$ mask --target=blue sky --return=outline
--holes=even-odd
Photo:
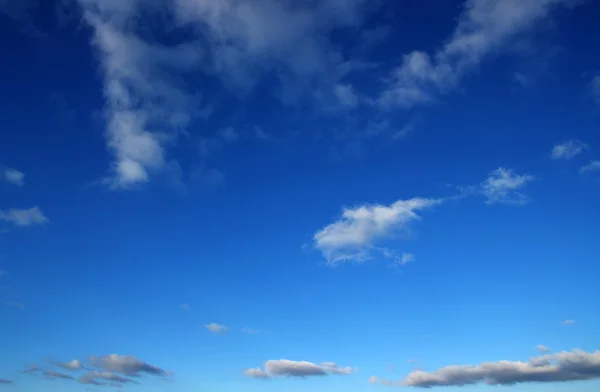
[[[600,28],[600,3],[590,0],[343,1],[239,0],[133,0],[125,2],[109,0],[0,0],[0,101],[0,389],[19,392],[107,390],[156,391],[369,391],[431,387],[451,391],[490,391],[499,388],[518,392],[595,391],[600,385],[600,290],[597,284],[600,223]]]

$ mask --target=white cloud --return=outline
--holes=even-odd
[[[490,385],[512,385],[522,383],[544,383],[600,379],[600,351],[590,352],[575,349],[569,352],[568,351],[531,358],[529,361],[508,361],[488,362],[477,365],[451,365],[432,372],[418,371],[411,372],[404,380],[392,383],[393,385],[418,387],[427,388],[437,386],[464,386],[482,383]]]
[[[75,359],[74,360],[64,363],[58,362],[57,365],[63,368],[71,370],[79,370],[84,368],[83,364],[79,360]]]
[[[22,227],[45,224],[50,222],[48,218],[42,213],[38,206],[33,207],[28,209],[20,209],[14,208],[6,210],[0,210],[0,220],[6,221],[12,223],[17,226]]]
[[[594,160],[596,161],[591,161],[586,165],[580,168],[580,172],[582,173],[586,173],[599,172],[600,170],[600,160]]]
[[[440,199],[415,198],[407,200],[399,200],[388,206],[384,205],[365,205],[354,208],[344,208],[341,219],[330,224],[315,233],[313,238],[316,248],[320,250],[330,265],[334,265],[349,261],[363,261],[371,258],[371,252],[378,249],[375,244],[380,240],[387,238],[393,238],[400,231],[406,229],[411,222],[421,218],[417,213],[440,203]]]
[[[152,375],[165,376],[170,373],[160,368],[146,363],[132,356],[124,355],[111,354],[109,355],[104,355],[99,357],[95,356],[90,357],[90,361],[93,366],[111,372],[120,373],[129,376],[138,376],[142,374],[148,374]]]
[[[204,326],[204,327],[213,333],[217,333],[222,334],[220,333],[225,333],[229,332],[229,328],[223,325],[222,325],[215,323],[210,323],[205,325]]]
[[[570,159],[576,156],[586,149],[587,149],[587,145],[579,140],[569,140],[553,147],[551,155],[551,159]]]
[[[476,69],[486,57],[497,53],[514,42],[515,38],[530,31],[539,22],[549,17],[552,11],[560,6],[567,6],[579,4],[580,0],[466,0],[463,11],[458,20],[458,24],[450,38],[439,50],[432,55],[419,51],[415,51],[404,56],[402,65],[393,72],[391,85],[379,97],[379,103],[384,107],[400,107],[407,108],[435,101],[438,96],[452,91],[466,74]]]
[[[491,204],[498,204],[521,205],[525,204],[530,200],[521,191],[527,184],[533,180],[533,176],[527,174],[519,175],[510,169],[506,169],[501,167],[492,172],[488,178],[481,184],[481,193],[487,198],[486,203]]]
[[[245,371],[244,374],[249,377],[256,378],[260,378],[264,379],[284,376],[291,377],[324,376],[329,374],[344,375],[351,374],[353,371],[351,367],[347,367],[341,368],[333,362],[325,362],[320,365],[305,361],[296,361],[281,359],[279,360],[270,360],[265,362],[264,371],[259,368],[252,368]]]
[[[242,328],[242,332],[246,333],[247,334],[260,334],[260,331],[255,329],[249,328]]]
[[[543,345],[537,345],[536,348],[538,351],[544,353],[552,351],[547,347]]]
[[[16,169],[1,165],[0,166],[0,180],[13,185],[18,186],[23,186],[25,182],[25,174],[22,172]]]
[[[189,304],[185,303],[184,303],[180,305],[180,309],[187,311],[193,310],[192,309],[192,308]]]
[[[404,265],[415,261],[416,259],[415,255],[411,253],[403,253],[400,262],[403,266]]]
[[[567,319],[569,320],[565,320],[561,323],[564,325],[572,325],[576,323],[576,321],[574,320]]]
[[[210,111],[209,95],[201,102],[197,91],[190,91],[197,84],[184,82],[187,76],[201,74],[218,77],[235,94],[243,96],[266,74],[274,75],[281,84],[276,89],[282,101],[290,102],[301,96],[325,96],[350,106],[356,105],[356,95],[349,85],[341,83],[341,79],[356,67],[355,62],[345,58],[341,50],[332,40],[331,32],[342,27],[355,28],[361,26],[367,12],[375,6],[368,0],[331,0],[298,3],[294,0],[218,1],[176,0],[165,2],[146,0],[117,1],[99,0],[76,0],[83,11],[83,20],[93,31],[92,45],[96,49],[104,79],[104,87],[107,145],[113,156],[110,176],[104,181],[114,189],[130,188],[150,181],[153,175],[164,170],[169,161],[169,149],[192,120]],[[187,31],[188,39],[181,42],[182,35],[174,36],[180,43],[176,45],[163,45],[150,32],[154,29],[162,29],[160,38],[169,38],[172,31]],[[149,30],[145,21],[162,21]]]

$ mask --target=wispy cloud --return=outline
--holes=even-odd
[[[498,53],[512,44],[515,38],[531,31],[537,23],[549,17],[554,9],[560,6],[569,6],[579,4],[580,0],[531,0],[527,1],[513,0],[467,0],[464,5],[464,10],[458,19],[458,23],[450,38],[438,51],[431,55],[421,51],[415,51],[404,56],[402,64],[393,72],[389,85],[379,98],[379,104],[386,108],[397,107],[408,108],[436,101],[439,96],[451,92],[467,74],[477,69],[483,60],[490,55]]]
[[[342,368],[331,362],[325,362],[321,364],[317,364],[305,361],[296,361],[281,359],[279,360],[270,360],[264,363],[264,371],[260,368],[252,368],[245,371],[244,374],[249,377],[263,379],[274,378],[283,376],[292,377],[326,376],[330,374],[345,375],[351,374],[354,370],[350,367],[346,367]]]
[[[189,304],[185,303],[184,303],[180,305],[180,309],[187,311],[193,310],[192,309],[192,308]]]
[[[593,160],[595,161],[591,161],[586,165],[580,168],[580,172],[583,173],[589,173],[600,172],[600,160]]]
[[[508,361],[488,362],[477,365],[455,365],[447,366],[433,372],[428,372],[419,370],[411,372],[404,380],[396,381],[383,380],[373,377],[371,381],[387,385],[427,388],[438,386],[463,386],[480,384],[508,386],[521,383],[547,383],[571,381],[591,380],[600,378],[600,351],[590,352],[576,349],[574,350],[534,357],[527,361]]]
[[[62,373],[52,370],[48,370],[43,373],[43,374],[46,378],[53,379],[73,380],[75,379],[74,377],[67,374]]]
[[[5,182],[12,185],[19,186],[23,186],[25,183],[25,174],[19,170],[2,165],[0,165],[0,181]]]
[[[243,333],[255,335],[256,334],[260,334],[260,331],[255,329],[249,328],[242,328],[242,331]]]
[[[487,198],[486,203],[492,204],[524,205],[530,200],[522,191],[525,186],[535,178],[531,175],[527,174],[518,175],[513,170],[500,167],[492,172],[486,180],[481,185],[481,193]]]
[[[15,383],[11,380],[3,378],[0,378],[0,384],[6,385],[10,385]]]
[[[569,140],[564,142],[553,147],[551,155],[551,158],[556,160],[561,159],[569,159],[573,158],[578,155],[586,149],[587,149],[587,145],[579,140]]]
[[[213,333],[221,334],[229,332],[229,328],[223,325],[222,325],[215,323],[210,323],[203,326],[208,330]]]
[[[573,325],[577,322],[575,320],[567,319],[562,322],[562,325],[568,326],[569,325]]]
[[[23,227],[45,224],[50,222],[48,218],[41,211],[37,205],[33,207],[28,209],[23,209],[13,208],[6,210],[0,210],[0,221],[4,221],[12,223],[16,226]]]
[[[115,373],[107,372],[90,371],[79,377],[78,381],[83,384],[98,385],[108,385],[104,381],[109,381],[114,383],[123,384],[131,383],[132,384],[139,384],[138,382],[130,378],[124,377]]]
[[[536,348],[539,352],[544,353],[550,352],[551,350],[547,347],[543,345],[537,345]]]
[[[407,229],[410,223],[420,219],[418,213],[442,202],[441,199],[414,198],[407,200],[400,200],[388,205],[364,205],[353,208],[345,208],[340,219],[328,225],[315,233],[313,238],[315,247],[320,250],[330,265],[335,265],[350,261],[362,261],[370,259],[373,251],[378,251],[377,242],[387,238],[393,238],[403,230]]]
[[[166,376],[170,374],[169,372],[156,366],[151,365],[140,360],[132,356],[127,355],[109,354],[111,355],[95,356],[90,357],[90,361],[93,366],[111,372],[121,373],[127,376],[132,376],[136,377],[145,374],[161,376]]]

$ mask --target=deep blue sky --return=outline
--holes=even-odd
[[[123,387],[132,391],[361,391],[432,386],[442,390],[487,391],[498,387],[520,392],[595,391],[600,385],[600,300],[598,256],[600,252],[600,4],[594,0],[339,1],[243,0],[200,1],[0,0],[0,389],[20,392],[106,390]]]

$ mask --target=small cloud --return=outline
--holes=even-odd
[[[419,212],[441,203],[439,199],[414,198],[407,200],[400,200],[388,205],[363,205],[352,208],[345,208],[340,219],[326,226],[315,233],[313,238],[315,247],[320,250],[330,266],[338,265],[348,261],[361,262],[372,258],[372,252],[383,249],[376,246],[376,242],[384,239],[393,237],[403,230],[407,229],[410,223],[420,219]]]
[[[413,364],[414,364],[418,362],[418,360],[416,359],[410,359],[406,361],[408,362],[406,363]]]
[[[187,311],[193,310],[192,309],[192,308],[189,304],[185,303],[184,303],[180,305],[180,309]]]
[[[599,172],[600,170],[600,160],[594,160],[596,161],[591,161],[586,165],[580,168],[580,172],[585,174],[586,173],[592,173]]]
[[[232,142],[238,141],[240,137],[238,132],[236,132],[232,127],[228,127],[223,129],[218,132],[219,136],[223,141],[231,143]]]
[[[242,328],[242,332],[244,333],[251,334],[259,334],[260,332],[259,330],[248,328]]]
[[[77,370],[84,369],[84,367],[80,360],[75,359],[73,360],[65,363],[57,362],[56,364],[61,367],[65,369],[72,370]]]
[[[572,325],[576,323],[576,321],[574,320],[569,320],[571,319],[567,320],[566,320],[562,322],[562,325],[568,326],[566,325]]]
[[[211,323],[204,325],[204,327],[213,333],[221,334],[229,332],[229,328],[223,325],[220,325],[216,323]]]
[[[544,353],[550,352],[551,350],[547,347],[543,345],[537,345],[536,348],[539,352]]]
[[[25,182],[25,174],[19,170],[2,165],[0,165],[0,180],[12,185],[19,186],[23,186]]]
[[[166,376],[171,373],[160,368],[146,363],[132,356],[126,355],[109,354],[111,355],[95,356],[91,356],[90,359],[91,364],[96,367],[110,372],[114,372],[123,374],[127,376],[131,376],[136,377],[144,374],[162,376]]]
[[[341,105],[351,108],[355,108],[358,104],[358,97],[352,85],[348,84],[339,84],[334,88],[334,93]]]
[[[0,220],[10,222],[17,226],[22,227],[45,224],[50,222],[48,218],[42,213],[38,206],[33,207],[28,209],[20,209],[14,208],[6,210],[0,210]]]
[[[586,144],[578,140],[570,140],[554,146],[551,154],[551,158],[555,160],[562,159],[566,160],[571,159],[578,155],[586,149],[588,148]]]
[[[280,377],[296,377],[325,376],[330,374],[341,375],[347,375],[353,372],[352,367],[346,367],[342,368],[332,362],[325,362],[320,365],[305,361],[296,361],[281,359],[279,360],[270,360],[265,362],[264,371],[259,368],[252,368],[245,371],[244,374],[249,377],[262,379]]]
[[[379,378],[375,376],[371,376],[368,381],[369,383],[374,384],[380,384],[386,386],[390,386],[394,385],[394,382],[389,380]]]
[[[139,383],[129,378],[124,377],[119,375],[115,373],[107,372],[91,371],[79,377],[78,381],[83,384],[100,385],[105,385],[104,381],[109,381],[115,383],[128,383],[137,384]],[[103,381],[97,381],[101,379]]]
[[[45,377],[52,379],[57,379],[74,380],[74,377],[73,377],[69,375],[57,372],[53,370],[48,370],[43,373]]]
[[[513,73],[513,81],[517,84],[523,87],[527,87],[531,85],[532,81],[530,77],[520,72],[517,72]]]
[[[533,180],[533,176],[527,174],[519,175],[515,173],[510,169],[500,167],[492,172],[490,175],[480,186],[481,192],[487,199],[486,204],[525,205],[529,200],[520,190]]]
[[[8,379],[2,378],[0,378],[0,385],[10,385],[14,384],[14,382]]]
[[[22,310],[25,309],[25,304],[20,302],[9,302],[5,304],[11,307],[17,308]]]
[[[414,262],[416,259],[415,255],[411,253],[403,253],[401,259],[400,258],[400,263],[403,265],[405,265],[409,263]]]

